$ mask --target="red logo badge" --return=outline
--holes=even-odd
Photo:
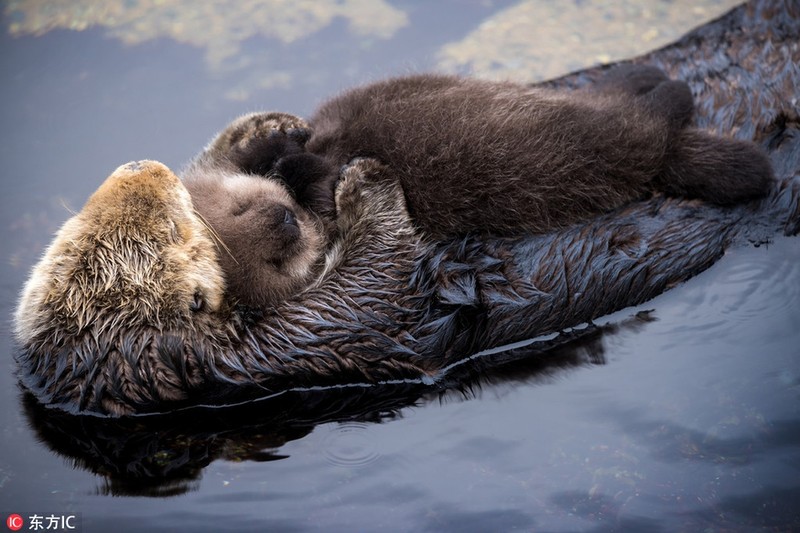
[[[8,528],[13,531],[17,531],[21,529],[24,525],[24,521],[22,517],[18,514],[12,514],[7,517],[6,523]]]

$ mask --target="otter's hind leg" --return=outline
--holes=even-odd
[[[728,205],[760,197],[767,194],[774,181],[772,167],[765,153],[752,143],[733,139],[717,137],[693,128],[688,128],[678,133],[673,145],[668,148],[663,172],[656,180],[657,187],[670,194],[703,199],[717,204]]]
[[[634,97],[648,109],[651,114],[666,119],[671,130],[677,130],[687,126],[691,120],[694,112],[694,102],[689,85],[682,81],[670,80],[664,72],[656,67],[641,65],[626,64],[612,68],[596,85],[596,90],[603,92],[628,94]]]
[[[682,81],[670,80],[661,83],[651,90],[638,98],[645,105],[652,114],[665,118],[668,122],[670,129],[677,130],[688,127],[694,113],[694,100],[688,84]]]

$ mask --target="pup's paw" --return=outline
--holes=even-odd
[[[236,119],[220,133],[204,152],[203,157],[224,166],[232,165],[237,171],[261,175],[268,174],[280,158],[303,152],[305,144],[311,135],[311,129],[303,119],[290,114],[278,112],[248,114]]]

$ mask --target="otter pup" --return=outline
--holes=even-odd
[[[196,161],[183,172],[182,181],[190,193],[197,213],[212,228],[220,248],[219,261],[226,275],[227,292],[236,302],[254,308],[260,307],[262,303],[279,301],[307,286],[320,269],[328,235],[332,234],[335,214],[333,189],[322,201],[304,201],[302,206],[281,181],[258,176],[269,173],[278,158],[303,153],[295,134],[304,131],[308,124],[289,114],[273,113],[268,117],[256,116],[237,130],[228,128],[215,141],[229,145],[231,149],[228,155]],[[251,149],[259,145],[260,160],[246,173],[241,170],[236,158],[241,149]]]
[[[280,112],[245,115],[227,127],[191,166],[185,177],[197,209],[221,234],[242,223],[238,233],[252,235],[264,229],[243,219],[208,216],[216,197],[208,194],[196,195],[192,183],[199,176],[215,176],[221,162],[234,172],[252,174],[283,182],[300,207],[320,216],[329,232],[334,227],[333,189],[341,166],[356,157],[372,157],[386,164],[384,178],[400,182],[415,226],[427,236],[439,240],[470,233],[516,235],[557,229],[614,209],[654,191],[697,198],[725,205],[765,195],[773,176],[768,159],[752,143],[716,137],[688,126],[694,107],[687,84],[670,80],[657,68],[628,65],[613,70],[592,90],[565,92],[447,76],[419,75],[387,80],[348,91],[322,105],[309,122]],[[261,279],[266,286],[272,283],[271,266],[249,260],[252,242],[232,243],[221,236],[239,262],[224,270],[231,279]],[[247,283],[240,292],[231,286],[231,293],[249,305],[268,306],[276,300],[255,297]],[[284,284],[278,276],[273,283]]]
[[[306,286],[320,264],[325,246],[324,225],[318,215],[299,206],[283,185],[277,181],[246,174],[232,174],[223,177],[203,175],[186,182],[194,202],[204,207],[199,211],[221,242],[219,260],[224,272],[228,273],[226,283],[229,293],[236,295],[239,302],[251,306],[257,302],[274,302],[282,299]]]

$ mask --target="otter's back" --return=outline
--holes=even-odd
[[[412,216],[425,229],[450,233],[459,226],[499,233],[518,230],[541,231],[559,227],[620,205],[642,195],[661,166],[669,131],[664,121],[647,113],[629,96],[583,92],[561,92],[445,76],[421,75],[392,79],[348,91],[324,104],[310,121],[314,132],[306,147],[340,166],[356,156],[375,157],[389,165],[404,187]]]

